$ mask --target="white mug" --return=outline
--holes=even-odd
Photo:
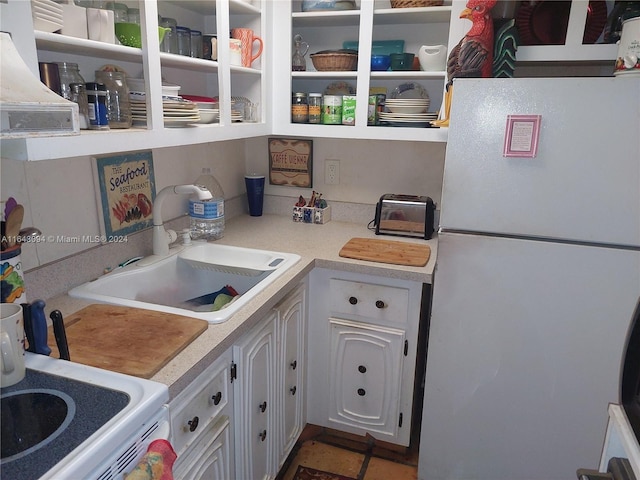
[[[21,381],[25,375],[25,343],[22,308],[20,304],[10,303],[1,303],[0,308],[0,371],[0,387],[7,387],[15,384]]]
[[[89,39],[106,43],[115,44],[114,13],[115,11],[97,8],[87,8],[86,11],[87,21],[88,37]]]
[[[230,65],[238,66],[242,66],[242,55],[241,40],[233,38],[229,40],[230,61]]]

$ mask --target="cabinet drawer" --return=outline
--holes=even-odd
[[[387,323],[406,324],[408,315],[409,290],[404,288],[350,281],[338,279],[330,279],[330,287],[331,309],[334,314],[342,314],[350,316],[366,317],[372,320],[376,320]]]
[[[220,414],[229,402],[229,369],[225,361],[216,369],[211,372],[210,381],[206,381],[205,386],[197,391],[192,397],[184,402],[180,402],[175,411],[171,410],[172,442],[178,456],[193,442],[198,438],[200,434],[215,417]]]

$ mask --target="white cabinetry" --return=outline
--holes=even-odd
[[[3,157],[27,160],[37,160],[194,144],[237,138],[253,137],[267,134],[267,76],[269,52],[265,52],[250,68],[230,65],[228,49],[221,47],[228,44],[230,28],[249,27],[269,45],[266,10],[269,8],[265,0],[255,0],[250,3],[240,0],[170,0],[142,1],[128,0],[129,7],[138,7],[141,13],[143,44],[142,49],[110,44],[52,33],[36,31],[28,42],[23,33],[16,32],[16,46],[36,76],[39,68],[29,60],[35,58],[41,62],[69,61],[78,63],[85,82],[93,81],[95,70],[106,64],[116,64],[135,77],[145,77],[147,96],[147,127],[106,131],[82,131],[79,136],[2,140]],[[165,128],[162,108],[161,85],[163,80],[168,83],[182,85],[181,94],[217,96],[221,99],[220,123],[197,126],[193,128]],[[217,33],[219,45],[219,60],[213,61],[160,52],[157,31],[158,14],[175,18],[178,24],[201,30],[205,33]],[[12,33],[14,29],[34,31],[29,8],[24,8],[22,0],[10,0],[1,7],[0,15],[12,18],[12,24],[3,21],[2,30]],[[245,97],[260,104],[262,109],[259,123],[231,122],[231,101],[232,97]]]
[[[281,416],[278,455],[279,459],[278,468],[279,469],[296,442],[305,424],[305,398],[306,314],[306,290],[304,284],[298,287],[283,300],[277,307],[279,315],[278,323],[279,357],[278,367],[280,380],[278,384],[277,397],[277,405]]]
[[[427,90],[431,100],[430,112],[440,109],[446,71],[434,72],[411,71],[403,72],[371,72],[369,59],[372,51],[372,41],[405,40],[405,51],[416,53],[421,45],[447,44],[451,6],[403,9],[391,9],[386,1],[361,0],[359,10],[301,12],[300,2],[276,2],[274,9],[275,18],[290,19],[290,27],[275,30],[273,38],[275,48],[284,57],[274,71],[275,85],[289,85],[290,89],[282,88],[272,92],[273,104],[283,106],[273,110],[273,132],[280,134],[291,134],[319,137],[394,139],[445,142],[447,137],[447,129],[399,128],[376,126],[367,126],[367,107],[370,87],[385,87],[390,94],[397,85],[409,82],[418,83]],[[357,101],[355,126],[301,124],[291,123],[290,112],[291,92],[323,92],[327,86],[335,82],[346,82],[356,89]],[[292,51],[292,37],[299,33],[310,46],[309,54],[324,50],[343,48],[344,41],[357,41],[359,53],[357,71],[339,72],[316,72],[307,54],[307,72],[292,72],[290,62]]]
[[[304,425],[304,395],[306,300],[306,288],[301,284],[261,321],[259,325],[233,346],[237,377],[234,381],[236,405],[236,444],[237,460],[236,478],[257,480],[274,478],[296,441]]]
[[[233,395],[230,380],[231,352],[229,349],[209,367],[186,389],[170,403],[172,434],[172,444],[178,456],[174,469],[176,478],[212,480],[224,480],[230,478],[230,474],[233,470],[233,459],[231,418],[233,418]]]
[[[422,285],[415,282],[320,269],[316,269],[311,273],[310,288],[314,293],[310,300],[311,317],[308,323],[308,377],[314,381],[308,382],[307,397],[307,416],[310,423],[362,435],[369,434],[379,440],[406,446],[410,442],[411,424],[422,289]]]
[[[276,427],[276,404],[275,399],[276,379],[275,356],[276,343],[275,334],[277,311],[272,311],[253,331],[246,335],[233,347],[236,366],[237,377],[234,381],[236,397],[236,451],[238,455],[236,467],[236,479],[267,479],[275,476],[274,454],[277,440]]]

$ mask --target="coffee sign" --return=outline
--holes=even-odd
[[[271,185],[287,186],[291,186],[303,188],[312,188],[312,140],[308,140],[277,138],[269,138],[269,181]]]

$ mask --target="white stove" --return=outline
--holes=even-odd
[[[101,480],[121,480],[124,474],[132,470],[145,452],[149,443],[158,438],[169,439],[168,386],[156,382],[27,352],[26,359],[27,375],[23,381],[1,390],[2,406],[2,458],[0,462],[0,477],[13,478],[12,472],[20,472],[21,477],[46,479],[61,478],[77,478]],[[25,476],[27,469],[32,473]]]

